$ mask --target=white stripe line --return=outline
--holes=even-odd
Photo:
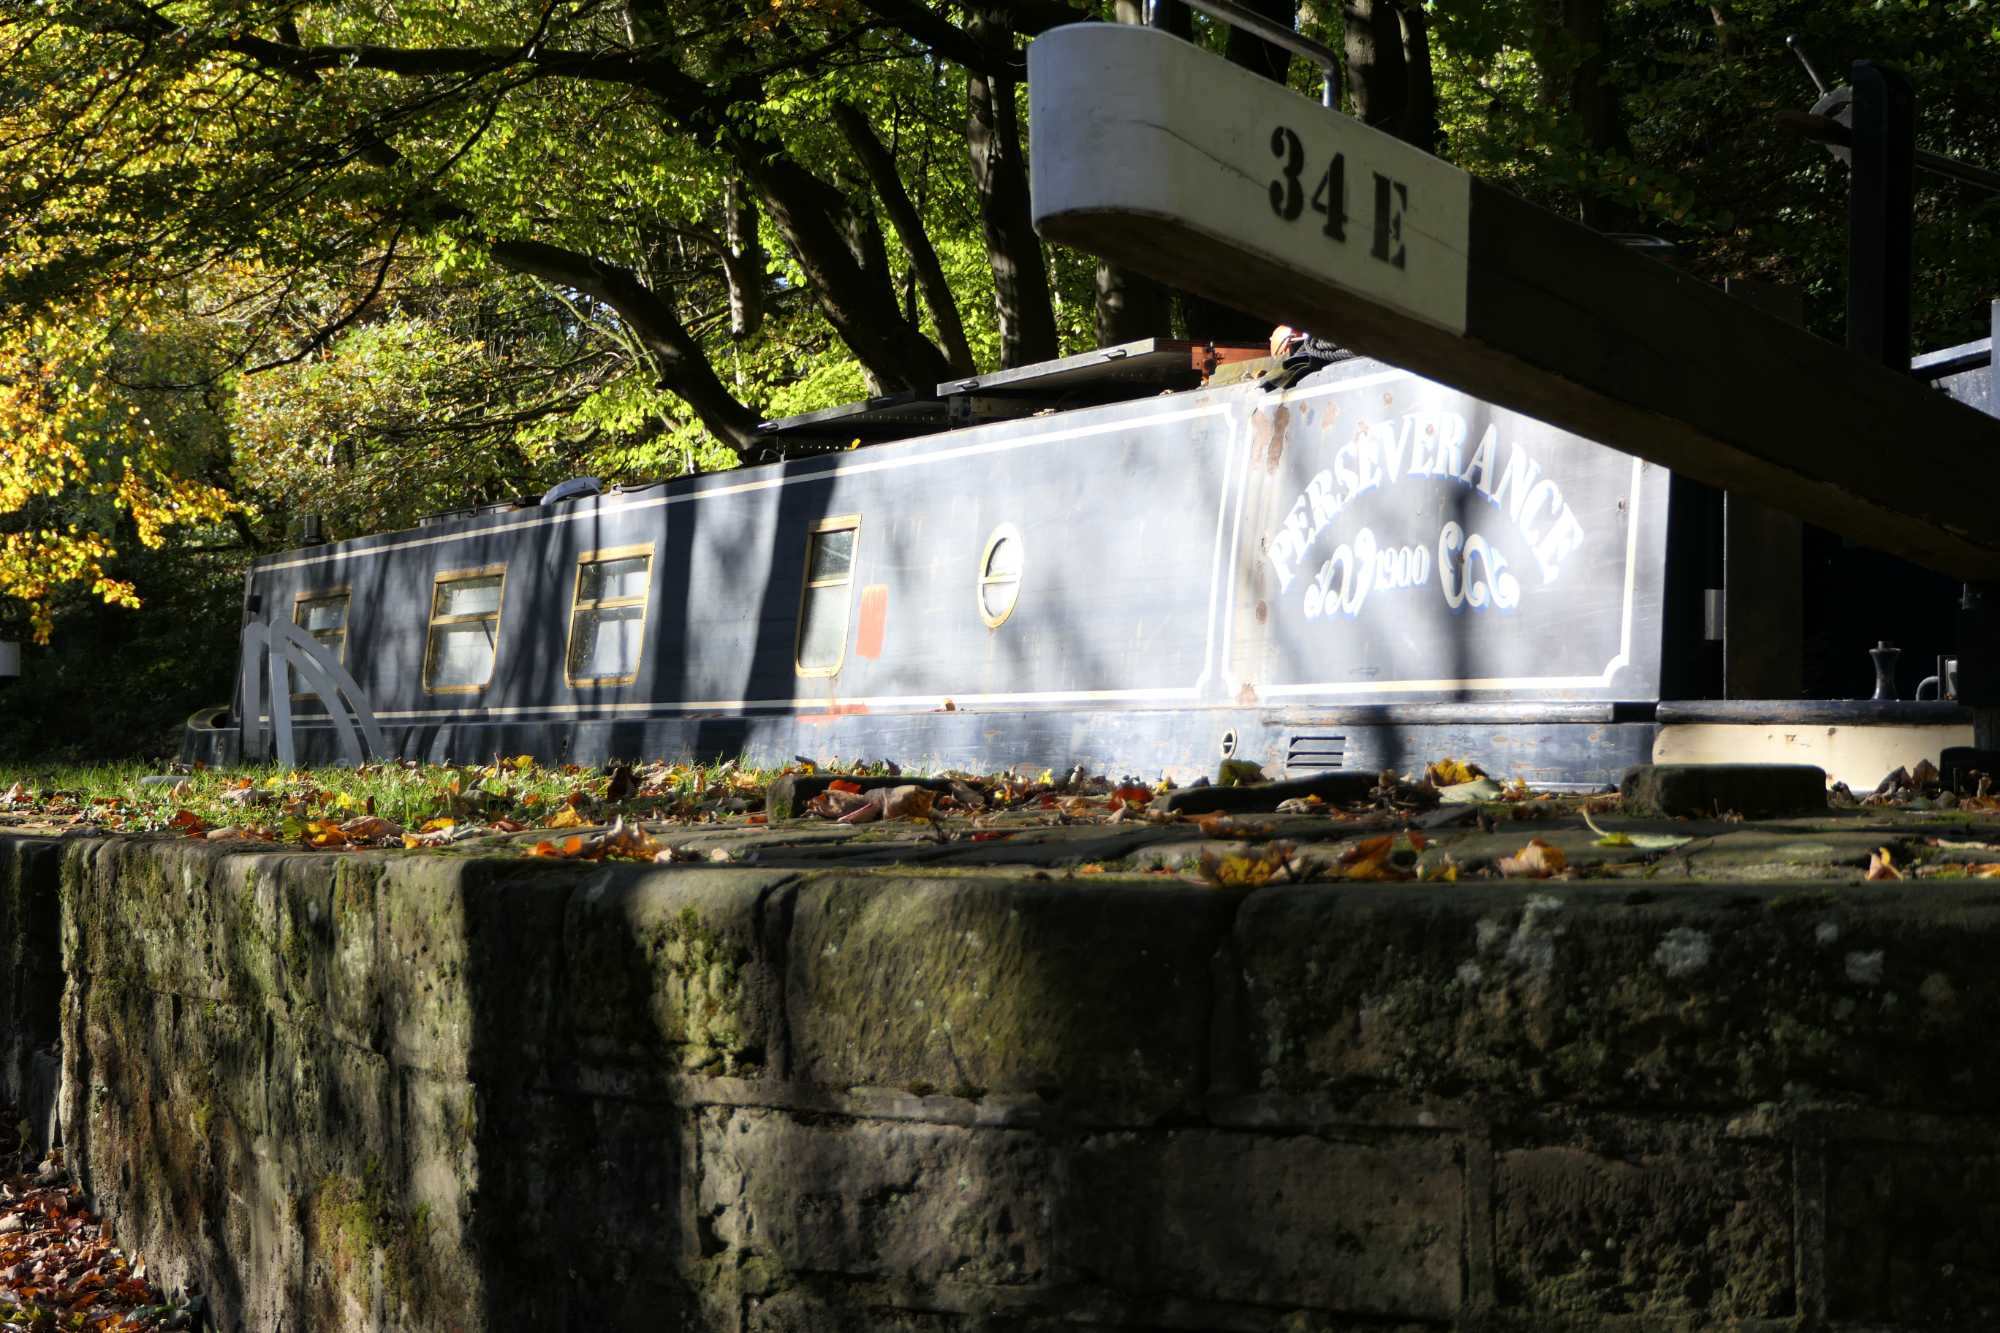
[[[651,713],[730,713],[748,710],[789,711],[806,718],[841,716],[852,708],[891,708],[915,711],[941,711],[947,699],[956,706],[1056,702],[1170,701],[1195,698],[1197,691],[1186,686],[1112,690],[1028,692],[951,695],[866,696],[833,700],[810,698],[708,700],[677,703],[633,702],[601,704],[501,706],[471,709],[398,710],[376,712],[377,719],[401,720],[587,714]]]

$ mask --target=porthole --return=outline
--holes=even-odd
[[[1009,618],[1018,600],[1022,576],[1024,549],[1020,534],[1012,524],[1002,524],[993,531],[986,544],[981,558],[977,591],[980,616],[988,627],[997,628]]]

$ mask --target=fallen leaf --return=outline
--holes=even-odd
[[[859,787],[854,787],[854,783],[836,783],[806,803],[806,813],[825,819],[838,819],[871,803]]]
[[[341,831],[350,839],[366,841],[376,841],[402,837],[406,831],[399,825],[380,816],[364,815],[348,821],[340,826]]]
[[[555,829],[583,827],[587,822],[578,812],[575,804],[565,804],[555,816],[548,821],[546,827]]]
[[[347,846],[350,840],[338,825],[330,822],[316,821],[309,821],[304,824],[303,839],[309,846],[316,848],[329,848]]]
[[[1235,889],[1252,889],[1262,887],[1277,880],[1291,878],[1291,847],[1281,843],[1266,844],[1256,855],[1240,853],[1220,855],[1212,851],[1203,852],[1198,864],[1198,871],[1202,878],[1216,887]]]
[[[1481,776],[1464,782],[1441,787],[1438,792],[1438,801],[1447,804],[1474,803],[1500,800],[1504,792],[1499,784],[1489,777]]]
[[[1561,849],[1546,842],[1536,836],[1515,856],[1499,858],[1498,867],[1503,875],[1509,877],[1548,878],[1567,869],[1566,859]]]
[[[1253,785],[1268,781],[1261,766],[1246,760],[1226,759],[1221,762],[1218,777],[1218,786]]]
[[[1895,866],[1891,852],[1886,846],[1872,854],[1865,878],[1870,881],[1883,880],[1899,880],[1904,878],[1902,872]]]
[[[1472,763],[1447,757],[1427,764],[1424,774],[1424,782],[1441,789],[1471,783],[1487,776],[1482,768]]]
[[[923,819],[929,816],[937,794],[925,786],[905,785],[876,791],[885,791],[882,801],[884,817],[891,818]]]
[[[1666,834],[1629,833],[1622,831],[1605,831],[1591,819],[1589,810],[1586,806],[1580,812],[1587,826],[1595,833],[1600,834],[1593,845],[1610,848],[1631,848],[1651,851],[1668,850],[1694,841],[1693,836]]]
[[[1396,838],[1396,834],[1387,834],[1361,840],[1345,849],[1334,865],[1340,877],[1353,880],[1376,881],[1409,878],[1408,874],[1395,866],[1392,861]]]

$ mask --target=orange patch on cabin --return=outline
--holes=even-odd
[[[886,584],[864,586],[860,601],[856,653],[863,658],[878,659],[882,653],[889,588]]]

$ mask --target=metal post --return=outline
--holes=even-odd
[[[1911,357],[1911,290],[1913,279],[1913,227],[1916,103],[1913,85],[1899,70],[1871,61],[1856,61],[1852,68],[1853,149],[1850,193],[1847,342],[1853,352],[1907,374]]]

